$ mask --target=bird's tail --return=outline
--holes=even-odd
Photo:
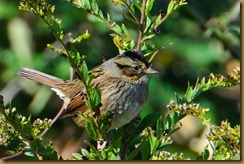
[[[54,88],[58,87],[55,85],[59,84],[64,83],[64,80],[61,79],[47,74],[41,72],[30,68],[21,68],[18,74],[22,76],[27,78],[28,79],[32,80],[38,83],[43,84]]]

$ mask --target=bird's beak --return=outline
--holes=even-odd
[[[155,70],[150,67],[144,71],[146,72],[144,73],[151,74],[155,74],[159,73],[159,72]]]

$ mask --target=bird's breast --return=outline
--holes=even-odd
[[[115,81],[109,85],[100,88],[101,92],[101,101],[102,105],[101,110],[103,112],[109,111],[113,113],[114,117],[113,117],[110,129],[114,129],[115,128],[120,127],[129,122],[139,114],[148,96],[148,89],[147,85],[138,85],[130,84],[120,80],[121,81]]]

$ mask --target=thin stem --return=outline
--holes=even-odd
[[[87,97],[88,101],[92,103],[93,104],[91,100],[91,95],[88,89],[88,87],[86,83],[86,81],[82,74],[80,73],[79,69],[76,64],[74,60],[73,60],[69,50],[63,41],[55,31],[52,27],[52,25],[43,17],[38,12],[32,4],[29,5],[36,11],[33,13],[37,13],[37,16],[40,16],[45,23],[46,23],[48,27],[51,31],[51,32],[54,36],[60,43],[65,50],[67,54],[66,53],[67,57],[71,63],[71,64],[74,68],[76,72],[83,82],[86,90],[87,92]],[[91,106],[95,108],[95,106],[93,105]]]
[[[39,138],[43,137],[50,128],[56,121],[60,116],[62,114],[66,107],[66,106],[65,102],[59,111],[52,120],[49,127],[44,129],[37,137],[38,138]]]
[[[163,16],[163,18],[158,22],[160,23],[155,24],[154,29],[155,33],[156,32],[158,31],[158,27],[167,19],[169,15],[167,14]]]
[[[1,162],[3,160],[6,160],[14,158],[24,153],[24,151],[19,151],[21,152],[18,152],[12,155],[7,156],[0,158]]]
[[[44,129],[37,137],[38,138],[39,138],[43,137],[50,128],[56,121],[60,116],[66,108],[66,105],[68,104],[63,103],[63,104],[59,111],[52,120],[49,127]],[[70,71],[70,80],[73,80],[74,78],[74,70],[71,66]]]
[[[138,38],[137,45],[136,49],[139,50],[140,50],[143,38],[143,33],[145,25],[145,12],[147,0],[143,0],[142,4],[141,13],[139,28],[139,33]]]
[[[126,0],[123,0],[123,2],[126,7],[134,19],[139,23],[140,22],[139,18],[135,15],[131,9],[129,4],[128,4]]]

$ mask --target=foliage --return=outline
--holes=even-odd
[[[4,97],[0,96],[0,111],[2,114],[1,119],[0,132],[1,130],[0,140],[0,144],[6,146],[11,142],[15,140],[19,140],[20,142],[18,146],[17,146],[15,150],[9,150],[7,153],[11,155],[17,154],[21,152],[30,157],[33,159],[37,159],[41,160],[48,159],[53,160],[57,159],[57,154],[54,149],[54,147],[51,143],[46,146],[42,146],[42,141],[43,139],[38,136],[44,129],[49,128],[49,126],[51,122],[51,120],[47,119],[42,120],[38,119],[31,123],[31,117],[26,118],[25,116],[22,116],[17,113],[15,108],[11,107],[8,109],[4,109],[3,104],[3,98]]]
[[[173,144],[172,135],[182,127],[181,120],[188,115],[192,115],[201,119],[205,126],[210,127],[210,132],[206,137],[209,141],[209,145],[196,159],[213,159],[217,160],[222,159],[231,159],[236,156],[240,155],[240,126],[233,127],[232,129],[227,121],[223,121],[220,126],[212,125],[206,115],[209,109],[202,106],[196,102],[198,96],[203,92],[216,88],[231,87],[240,84],[240,66],[225,76],[220,74],[210,74],[207,83],[204,78],[197,81],[194,87],[189,84],[183,97],[181,99],[176,93],[176,100],[170,100],[166,108],[147,115],[136,124],[131,124],[115,130],[107,131],[110,123],[110,113],[100,116],[99,110],[100,100],[100,95],[99,88],[91,88],[91,82],[93,75],[88,73],[88,67],[86,63],[87,56],[77,50],[77,44],[83,43],[91,37],[88,31],[75,38],[69,37],[68,43],[65,43],[64,36],[64,32],[61,26],[62,21],[54,16],[55,6],[48,3],[44,0],[20,0],[19,10],[26,10],[34,13],[37,17],[41,18],[56,39],[61,45],[61,47],[57,47],[51,44],[46,45],[49,49],[66,58],[74,70],[77,75],[83,82],[87,91],[88,98],[86,104],[94,113],[93,117],[85,116],[81,114],[87,121],[87,132],[92,141],[85,141],[88,148],[81,148],[81,152],[73,154],[73,160],[113,160],[117,159],[128,160],[179,160],[190,159],[180,152],[174,153],[168,152],[166,148]],[[185,0],[170,0],[165,13],[161,12],[157,15],[153,15],[151,11],[155,4],[155,0],[145,0],[141,1],[137,0],[130,1],[124,0],[113,0],[114,6],[119,5],[127,10],[124,16],[128,21],[136,26],[139,38],[135,39],[131,35],[126,24],[114,21],[109,13],[103,12],[97,0],[68,0],[69,3],[73,4],[76,8],[84,10],[95,17],[110,29],[113,42],[118,49],[120,53],[126,50],[135,49],[141,50],[146,56],[150,56],[149,62],[152,62],[155,56],[160,49],[152,40],[159,34],[159,26],[179,8],[187,4]],[[57,160],[58,156],[52,143],[44,147],[42,136],[52,123],[48,118],[43,120],[37,119],[32,122],[31,115],[27,118],[17,113],[14,107],[5,108],[3,104],[3,98],[0,96],[0,111],[2,114],[0,119],[1,123],[0,128],[0,144],[6,147],[12,142],[16,141],[20,144],[13,150],[6,151],[10,156],[2,159],[12,158],[20,154],[39,160],[48,159]],[[212,148],[213,152],[211,155],[208,147]],[[130,125],[134,126],[129,130],[128,129]]]
[[[197,158],[203,160],[208,159],[210,154],[207,148],[210,145],[213,150],[212,159],[217,160],[227,160],[232,159],[237,156],[240,155],[240,126],[238,125],[233,128],[231,127],[229,122],[227,121],[222,121],[220,126],[211,125],[213,126],[210,127],[210,132],[207,136],[208,141],[209,139],[210,144],[206,146],[205,151]]]

